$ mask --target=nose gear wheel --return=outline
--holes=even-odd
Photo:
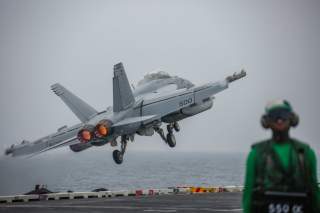
[[[167,125],[167,132],[168,132],[166,136],[165,137],[164,130],[162,128],[158,127],[154,127],[154,129],[160,136],[165,143],[166,143],[172,148],[176,146],[176,141],[175,137],[173,133],[173,130],[177,131],[176,132],[180,131],[180,127],[178,123],[176,122],[175,122]]]
[[[176,146],[176,140],[174,134],[170,133],[168,133],[167,136],[167,141],[168,145],[172,148]]]

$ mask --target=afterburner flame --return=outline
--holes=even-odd
[[[82,138],[87,141],[89,141],[91,138],[91,134],[88,130],[84,130],[81,135],[82,135]]]
[[[101,124],[98,128],[98,133],[103,136],[106,136],[108,134],[108,130],[106,126],[102,125]]]
[[[103,120],[101,121],[96,125],[95,132],[95,136],[98,138],[105,137],[109,135],[110,133],[111,122],[107,120]]]
[[[89,131],[91,130],[87,128],[83,128],[83,129],[79,131],[78,136],[78,140],[84,143],[86,143],[90,141],[93,137],[92,131]]]

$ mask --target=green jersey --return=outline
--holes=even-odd
[[[271,149],[273,154],[274,161],[279,167],[283,168],[284,173],[288,173],[288,177],[282,179],[288,179],[292,177],[299,176],[295,173],[299,173],[299,167],[297,164],[298,160],[298,155],[293,147],[293,143],[299,143],[304,147],[305,151],[304,157],[307,165],[309,167],[308,170],[310,174],[309,183],[312,193],[312,201],[314,212],[320,212],[320,191],[317,184],[316,161],[316,156],[314,152],[310,147],[299,142],[293,142],[297,140],[290,139],[289,141],[280,144],[270,140],[265,142],[260,143],[256,146],[253,146],[252,149],[247,158],[245,182],[244,189],[242,204],[245,213],[250,213],[252,202],[254,189],[257,185],[259,177],[261,180],[261,173],[275,172],[273,171],[268,171],[267,167],[264,166],[261,159],[263,158],[262,156],[261,147],[266,147],[267,143],[270,144]],[[285,184],[278,186],[276,186],[280,184],[274,184],[271,178],[270,180],[262,180],[261,184],[263,188],[270,189],[275,189],[279,191],[290,191],[291,184]],[[293,180],[293,185],[296,185],[299,190],[299,188],[304,188],[304,181],[298,178]],[[273,174],[273,176],[282,176],[282,174]],[[294,181],[298,182],[300,183],[294,183]]]

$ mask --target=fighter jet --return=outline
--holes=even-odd
[[[70,127],[64,126],[58,129],[57,132],[41,138],[33,142],[23,141],[17,145],[13,145],[5,151],[5,155],[17,156],[26,155],[33,156],[54,149],[64,146],[69,146],[73,152],[80,152],[94,146],[100,146],[108,144],[114,147],[120,142],[120,150],[113,150],[113,158],[116,164],[122,164],[123,158],[129,140],[133,142],[135,134],[142,136],[151,136],[155,133],[159,134],[163,141],[170,147],[175,147],[177,143],[173,132],[180,132],[179,121],[210,109],[213,105],[214,95],[228,88],[229,83],[246,76],[246,72],[242,70],[239,74],[234,74],[218,82],[196,86],[187,80],[176,76],[171,76],[164,72],[160,72],[148,74],[137,84],[136,88],[131,89],[129,82],[122,63],[114,64],[113,91],[113,106],[103,111],[99,112],[59,84],[52,85],[51,88],[55,94],[61,98],[62,100],[79,119],[81,123]],[[167,135],[162,127],[164,123],[166,125]]]

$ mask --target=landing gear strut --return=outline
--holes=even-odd
[[[175,122],[167,125],[167,130],[168,132],[166,136],[165,137],[164,130],[162,128],[158,127],[154,128],[155,130],[160,136],[163,140],[164,141],[172,148],[176,146],[176,141],[175,137],[173,133],[173,130],[177,131],[176,132],[180,131],[179,123]]]
[[[128,140],[126,136],[121,136],[121,151],[118,150],[114,150],[113,153],[113,157],[114,161],[118,164],[121,164],[123,161],[123,156],[126,150],[126,148]]]
[[[173,127],[177,133],[178,132],[180,131],[180,127],[178,123],[176,122],[174,122]]]

